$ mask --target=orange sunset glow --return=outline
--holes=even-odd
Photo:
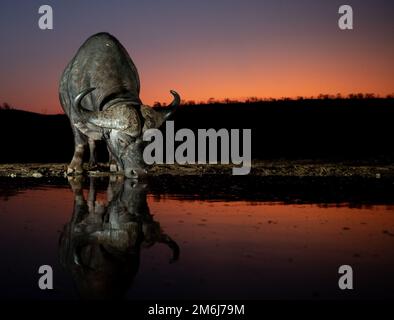
[[[354,6],[355,22],[354,30],[343,31],[338,28],[338,9],[335,5],[310,1],[280,5],[273,1],[264,2],[254,1],[247,3],[236,1],[227,6],[205,2],[190,4],[174,1],[173,5],[162,3],[146,5],[142,4],[124,4],[120,6],[102,3],[93,10],[88,4],[80,5],[77,14],[66,1],[53,7],[57,14],[54,29],[50,31],[42,31],[36,25],[37,16],[27,16],[28,9],[35,11],[34,4],[28,4],[23,12],[10,2],[0,14],[16,16],[8,25],[12,33],[1,30],[1,43],[7,43],[0,55],[2,75],[0,82],[0,102],[31,111],[47,113],[62,113],[58,98],[58,84],[61,73],[78,48],[90,35],[102,31],[110,32],[124,45],[139,70],[141,81],[141,97],[144,103],[167,102],[171,100],[169,89],[176,89],[185,101],[205,101],[211,98],[244,100],[249,97],[274,98],[303,96],[307,97],[328,94],[372,93],[382,96],[394,93],[393,72],[394,45],[387,30],[393,29],[392,19],[386,7],[375,5],[369,1],[360,1]]]

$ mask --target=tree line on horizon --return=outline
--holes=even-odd
[[[394,93],[383,96],[377,94],[371,93],[352,93],[347,95],[343,95],[339,93],[334,95],[332,94],[320,94],[317,96],[298,96],[294,98],[290,97],[273,98],[271,97],[264,98],[253,96],[242,100],[225,98],[226,99],[217,99],[212,97],[205,101],[186,100],[182,100],[181,105],[196,105],[219,104],[251,104],[271,102],[290,101],[315,100],[341,100],[382,99],[394,99]],[[166,106],[166,103],[158,102],[158,101],[153,104],[154,107],[159,107]]]
[[[352,93],[347,95],[343,95],[339,93],[334,95],[332,94],[320,94],[317,96],[311,96],[307,97],[303,96],[298,96],[294,98],[288,97],[275,98],[269,97],[268,98],[250,97],[242,100],[225,98],[226,99],[217,99],[212,97],[205,101],[186,100],[182,100],[181,104],[186,106],[209,105],[237,104],[254,104],[271,102],[292,101],[315,100],[354,100],[377,99],[394,99],[394,93],[383,96],[377,94],[371,93]],[[0,106],[0,110],[16,110],[20,108],[13,106],[6,102],[3,102]],[[153,107],[164,107],[168,104],[157,101],[153,103]]]

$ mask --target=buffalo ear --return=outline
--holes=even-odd
[[[144,124],[142,132],[144,132],[149,129],[156,128],[160,127],[163,122],[162,118],[161,118],[159,113],[152,108],[146,105],[141,105],[141,112],[142,116],[144,119]]]
[[[74,123],[74,126],[82,133],[91,139],[96,140],[101,140],[103,137],[103,133],[102,129],[88,123],[76,122],[78,123]]]

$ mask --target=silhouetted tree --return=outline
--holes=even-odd
[[[6,102],[4,102],[2,108],[5,110],[9,110],[14,109]]]
[[[190,100],[186,102],[185,105],[190,105],[191,106],[196,105],[196,102],[194,100]]]
[[[367,93],[366,95],[365,93],[365,98],[370,99],[371,99],[375,98],[375,94],[371,93]]]

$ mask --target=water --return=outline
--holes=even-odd
[[[151,194],[149,186],[127,180],[98,181],[92,180],[84,185],[74,178],[69,185],[51,185],[32,187],[0,198],[0,241],[1,263],[0,270],[1,298],[75,299],[119,296],[134,299],[289,299],[310,298],[317,299],[394,298],[394,259],[393,255],[394,235],[393,205],[379,205],[351,207],[345,204],[328,205],[314,204],[284,204],[279,202],[259,201],[199,200],[198,195]],[[352,266],[354,274],[354,291],[341,291],[338,287],[338,267],[345,264]],[[37,285],[39,277],[38,268],[42,265],[50,265],[53,269],[53,290],[40,290]]]

